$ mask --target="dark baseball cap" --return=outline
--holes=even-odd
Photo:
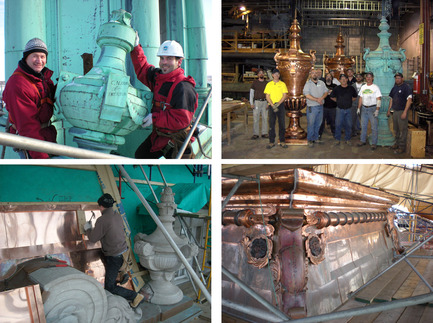
[[[394,77],[398,77],[398,76],[403,78],[403,74],[401,73],[396,73]]]
[[[280,75],[280,71],[279,70],[275,68],[275,69],[272,70],[272,74],[279,73]]]
[[[349,77],[345,74],[340,74],[339,78],[342,79],[340,78],[345,77],[347,80],[348,78]]]
[[[366,71],[365,76],[370,75],[373,77],[374,77],[374,76],[373,72],[367,72]]]

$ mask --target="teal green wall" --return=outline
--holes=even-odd
[[[80,170],[67,168],[44,166],[12,165],[0,165],[0,202],[95,202],[103,193],[95,171]],[[121,188],[122,203],[131,229],[131,236],[132,240],[136,233],[149,231],[149,216],[137,215],[137,207],[142,204],[136,195],[126,183],[122,181]],[[168,183],[194,183],[194,178],[185,165],[160,166],[165,178]],[[211,181],[207,175],[208,165],[203,165],[203,177],[195,177],[195,183],[199,183],[205,187],[205,193],[209,201]],[[157,166],[143,165],[144,170],[151,181],[163,182]],[[140,168],[128,165],[124,167],[132,179],[145,180],[144,176]],[[139,189],[145,197],[151,194],[147,184],[136,184]],[[118,179],[118,166],[111,166],[114,176]],[[155,202],[153,197],[148,200],[151,205]],[[201,191],[199,200],[203,201],[203,192]],[[155,190],[159,186],[153,186]],[[160,200],[160,194],[156,195]],[[192,165],[187,166],[192,169]]]
[[[146,233],[152,232],[155,227],[150,217],[137,214],[137,207],[141,206],[142,204],[136,195],[128,185],[123,181],[121,191],[122,201],[131,231],[131,240],[133,241],[134,236],[139,232]],[[170,183],[194,183],[194,178],[188,170],[185,165],[168,165],[166,166],[161,166],[161,169],[167,182]],[[161,182],[163,181],[158,170],[157,166],[149,167],[147,164],[142,167],[151,181]],[[208,165],[203,165],[203,177],[195,177],[195,183],[201,183],[205,185],[209,201],[211,181],[207,175]],[[145,180],[145,178],[140,168],[141,167],[125,166],[125,169],[131,178]],[[135,184],[145,197],[151,194],[147,184]],[[113,173],[115,177],[118,177],[118,166],[112,166]],[[155,201],[152,197],[148,201],[152,206]],[[153,186],[154,190],[158,188],[158,186]],[[192,164],[187,166],[192,169]],[[158,199],[160,199],[159,193],[157,195]]]
[[[103,194],[98,181],[96,173],[92,171],[40,166],[14,165],[4,165],[0,167],[0,202],[95,202]]]

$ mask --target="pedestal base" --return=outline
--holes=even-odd
[[[154,293],[149,301],[154,304],[163,305],[170,305],[175,304],[182,300],[183,296],[183,293],[181,289],[170,282],[161,280],[153,280],[148,283],[149,287],[150,286]]]
[[[142,317],[140,322],[145,323],[151,323],[164,321],[165,322],[184,322],[188,320],[192,320],[203,312],[198,305],[194,304],[193,300],[190,297],[184,296],[182,300],[176,304],[172,305],[160,305],[152,304],[144,302],[138,306],[142,311]]]
[[[289,140],[298,140],[303,139],[307,137],[307,133],[306,132],[300,125],[300,119],[302,115],[303,114],[299,111],[290,111],[286,113],[289,118],[290,118],[290,122],[288,127],[286,128],[285,133],[285,139],[286,144]]]
[[[305,137],[305,139],[294,139],[286,138],[285,141],[286,144],[291,145],[306,145],[304,146],[308,145],[308,141]]]

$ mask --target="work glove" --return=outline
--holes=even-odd
[[[358,107],[357,112],[358,117],[360,117],[361,113],[360,108],[359,109]]]
[[[134,47],[137,47],[139,44],[139,40],[138,31],[136,31],[136,34]]]
[[[278,110],[279,104],[277,103],[275,103],[272,108],[273,108],[273,110],[275,113],[279,111]]]
[[[377,118],[379,114],[379,110],[375,110],[374,113],[374,117],[376,117]]]
[[[89,221],[85,223],[84,226],[84,231],[86,231],[92,229],[92,225],[91,221]]]
[[[142,122],[142,127],[145,128],[151,126],[153,122],[152,119],[152,113],[151,113],[145,117]]]

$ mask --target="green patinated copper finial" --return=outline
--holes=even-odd
[[[113,20],[128,26],[131,26],[131,21],[132,15],[128,12],[122,9],[120,9],[112,11],[111,16],[111,20]]]

